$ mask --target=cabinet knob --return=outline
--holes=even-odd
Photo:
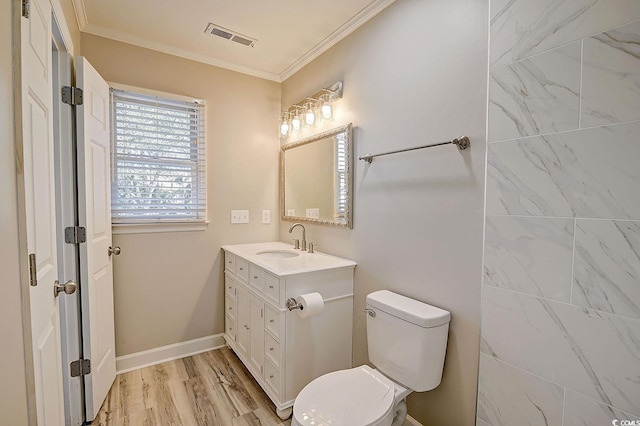
[[[274,378],[274,375],[269,375],[269,378],[272,379]]]
[[[269,320],[270,323],[274,323],[274,320],[272,319]]]
[[[270,351],[274,351],[274,348],[272,347],[269,348]]]
[[[267,288],[272,289],[275,287],[271,285]]]

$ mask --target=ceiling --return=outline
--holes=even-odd
[[[390,5],[394,0],[186,0],[73,0],[79,27],[82,32],[101,36],[275,81],[284,80]],[[209,22],[249,38],[257,39],[253,47],[245,46],[204,32]]]

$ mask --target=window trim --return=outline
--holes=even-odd
[[[210,222],[209,219],[208,198],[205,194],[205,212],[203,220],[181,221],[164,220],[150,221],[138,223],[111,223],[113,235],[125,234],[159,233],[170,232],[181,232],[204,231]],[[203,118],[202,124],[205,137],[207,136],[207,114],[206,101],[202,99],[155,90],[108,81],[107,83],[111,89],[127,91],[138,94],[162,98],[182,102],[197,102],[205,107],[202,112]],[[115,155],[115,140],[113,132],[115,129],[111,128],[112,172],[112,179],[114,179],[114,171],[113,158]],[[205,180],[208,175],[207,161],[205,156]],[[113,113],[113,108],[110,104],[110,108]],[[207,139],[205,143],[209,143]]]

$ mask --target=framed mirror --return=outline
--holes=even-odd
[[[352,158],[353,154],[352,137],[352,124],[344,126],[295,142],[282,146],[280,154],[280,202],[282,219],[287,221],[304,222],[341,227],[352,229]]]

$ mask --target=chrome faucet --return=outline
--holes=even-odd
[[[300,250],[305,251],[307,250],[306,234],[306,230],[304,226],[300,223],[294,223],[289,229],[289,233],[292,233],[293,229],[299,225],[302,229],[302,238]]]

